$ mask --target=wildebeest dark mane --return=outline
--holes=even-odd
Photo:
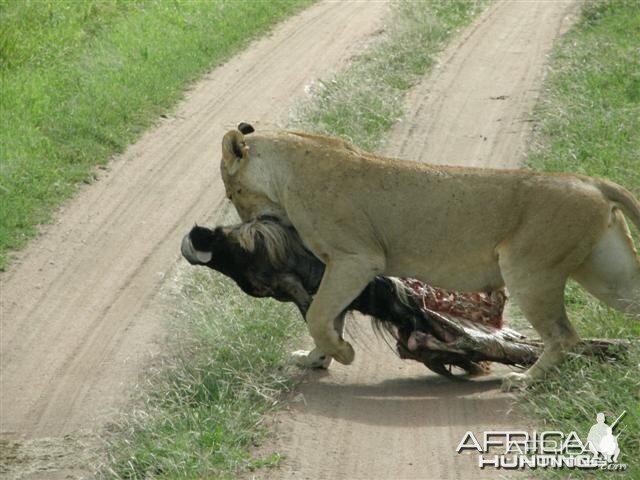
[[[281,267],[287,264],[287,259],[290,255],[299,256],[312,255],[304,246],[301,239],[293,228],[283,226],[275,217],[263,217],[254,221],[242,223],[231,227],[228,232],[230,236],[236,240],[240,246],[251,253],[255,252],[256,248],[263,249],[271,261],[276,266]]]

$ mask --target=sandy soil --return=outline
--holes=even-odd
[[[224,194],[217,172],[219,141],[225,130],[244,120],[257,125],[284,122],[292,105],[304,95],[304,86],[346,63],[378,31],[388,6],[384,2],[354,3],[324,1],[282,24],[270,35],[213,72],[191,90],[177,112],[161,122],[100,175],[99,181],[83,190],[59,212],[54,223],[20,255],[19,260],[2,277],[0,413],[0,475],[28,478],[75,478],[86,473],[80,451],[127,402],[132,386],[143,380],[144,367],[163,342],[162,302],[158,293],[179,257],[179,239],[197,219],[213,218],[223,210]],[[288,455],[282,469],[267,473],[275,478],[479,478],[473,459],[459,457],[453,451],[464,431],[513,425],[506,413],[509,398],[496,392],[497,381],[491,378],[467,383],[452,383],[429,374],[423,367],[400,361],[362,325],[356,337],[357,361],[351,368],[335,365],[328,372],[309,375],[290,409],[277,418],[278,440],[272,447]],[[530,127],[526,117],[537,95],[546,53],[564,25],[568,4],[557,2],[513,2],[494,5],[444,54],[436,73],[410,95],[408,116],[393,133],[387,152],[396,156],[440,162],[504,166],[519,164]]]
[[[385,344],[370,334],[365,319],[359,318],[354,341],[356,360],[352,366],[332,365],[329,371],[309,375],[289,407],[274,420],[277,436],[271,448],[286,455],[283,467],[275,471],[259,473],[257,477],[315,479],[444,479],[502,478],[505,472],[478,469],[476,455],[457,455],[455,450],[466,431],[479,432],[512,428],[527,429],[526,421],[510,413],[511,396],[499,391],[498,369],[494,375],[472,381],[455,383],[436,376],[415,362],[404,362],[396,358]],[[407,100],[405,119],[392,131],[384,151],[386,155],[435,163],[515,169],[521,165],[531,128],[530,113],[538,96],[547,56],[554,41],[570,24],[573,5],[569,2],[522,2],[497,2],[455,40],[442,56],[432,75],[412,91]]]
[[[196,221],[215,217],[224,201],[223,187],[218,175],[219,143],[225,131],[246,120],[258,126],[265,122],[285,122],[291,107],[305,95],[304,86],[347,63],[380,28],[388,6],[385,2],[369,3],[365,9],[360,2],[321,2],[291,19],[195,85],[179,109],[112,162],[108,171],[63,207],[50,227],[19,256],[19,260],[0,278],[2,283],[0,413],[0,475],[63,478],[82,474],[75,438],[85,444],[87,431],[99,431],[127,401],[132,386],[139,382],[147,360],[158,350],[163,337],[162,302],[157,293],[179,257],[180,239]]]

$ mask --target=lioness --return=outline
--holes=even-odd
[[[352,363],[355,351],[333,328],[333,321],[376,275],[414,277],[438,287],[462,291],[491,291],[506,286],[544,342],[544,354],[524,373],[510,372],[503,381],[506,388],[528,382],[559,362],[564,352],[578,341],[578,335],[566,317],[563,292],[568,278],[574,278],[596,297],[615,308],[640,317],[640,262],[622,211],[640,228],[640,204],[627,189],[606,180],[566,174],[546,174],[524,170],[495,170],[431,165],[374,156],[336,138],[289,131],[254,133],[251,125],[243,124],[223,136],[221,172],[227,195],[244,221],[268,214],[293,225],[306,245],[327,267],[307,315],[309,329],[317,348],[344,364]]]

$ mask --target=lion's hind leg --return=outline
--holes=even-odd
[[[521,268],[511,268],[508,262],[501,259],[500,265],[504,280],[512,298],[516,301],[525,316],[539,334],[544,344],[543,353],[529,369],[522,373],[513,372],[506,375],[503,380],[503,389],[507,390],[516,387],[524,386],[531,381],[538,379],[548,370],[561,362],[566,352],[579,341],[579,337],[567,317],[564,302],[564,293],[566,282],[566,277],[549,271]]]
[[[608,305],[621,311],[640,317],[640,261],[634,247],[629,230],[621,213],[616,209],[613,220],[607,230],[597,243],[587,259],[571,276],[583,286],[591,294]]]

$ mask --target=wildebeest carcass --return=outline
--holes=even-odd
[[[389,333],[396,341],[397,351],[401,358],[419,361],[438,374],[451,377],[451,367],[458,367],[472,376],[488,372],[488,361],[525,367],[534,363],[542,350],[542,342],[528,340],[525,336],[502,325],[502,316],[506,298],[504,291],[481,293],[450,292],[432,287],[416,280],[377,276],[344,311],[336,323],[336,328],[341,332],[344,315],[351,311],[358,311],[373,318],[375,328]],[[181,250],[184,257],[190,264],[206,266],[232,278],[246,294],[256,297],[271,297],[284,302],[294,302],[304,318],[324,273],[324,264],[305,247],[294,228],[283,224],[273,217],[263,217],[253,221],[232,226],[221,226],[211,229],[197,225],[183,238]],[[590,340],[588,349],[597,353],[607,350],[611,342]]]

